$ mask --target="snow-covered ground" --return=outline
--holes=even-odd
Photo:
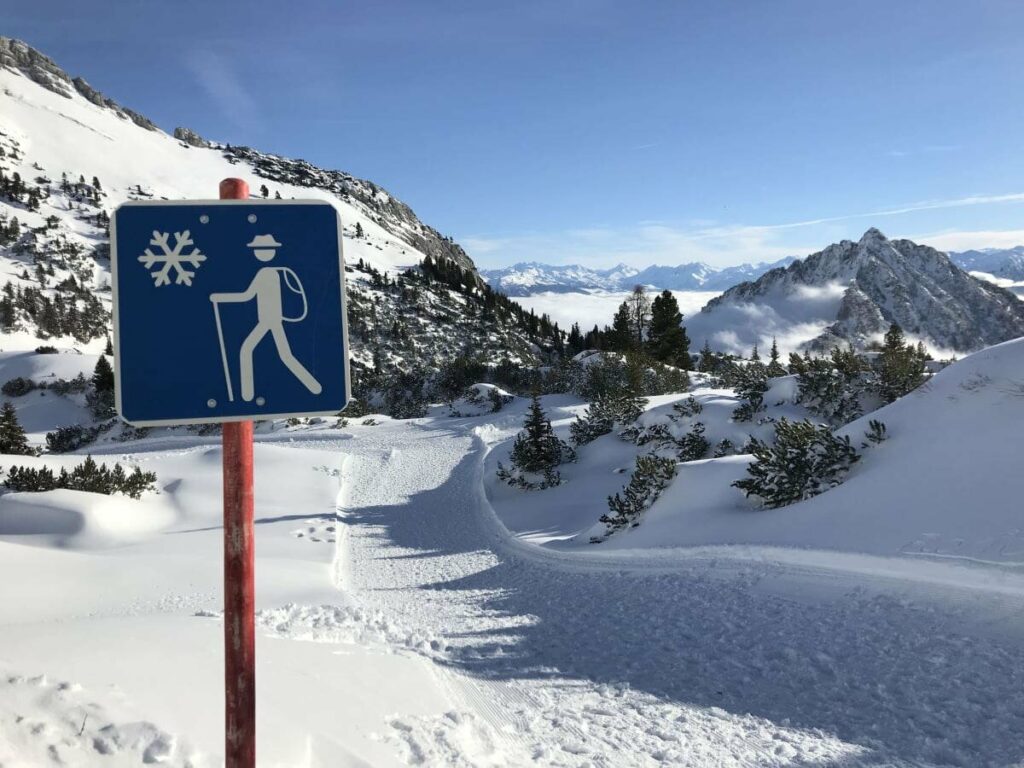
[[[1024,341],[987,349],[945,370],[924,391],[875,414],[889,424],[891,438],[860,463],[847,484],[808,502],[772,512],[757,511],[732,488],[728,504],[710,505],[745,459],[737,457],[688,465],[639,527],[599,545],[558,543],[566,530],[596,521],[605,495],[625,478],[609,471],[628,444],[611,435],[581,449],[581,463],[565,472],[580,504],[549,505],[562,488],[520,494],[519,510],[543,509],[551,518],[518,525],[490,479],[492,463],[521,422],[525,404],[519,400],[495,415],[350,424],[283,427],[259,435],[256,449],[259,751],[262,765],[607,766],[1012,766],[1024,759],[1024,577],[1011,535],[998,550],[980,544],[1012,524],[1023,482],[1013,466],[1014,425],[1024,373]],[[26,514],[22,495],[0,497],[0,760],[15,765],[135,765],[148,759],[172,765],[218,765],[221,753],[220,452],[215,439],[165,435],[126,445],[93,446],[102,461],[120,461],[157,472],[161,491],[134,502],[67,492],[37,496],[38,503],[82,522],[82,534],[43,535],[54,516]],[[730,407],[723,393],[704,392],[708,431],[731,428],[713,411]],[[544,400],[561,429],[583,404],[562,395]],[[906,549],[908,531],[943,534],[924,547]],[[970,561],[906,555],[962,552]],[[3,459],[65,464],[74,458]]]

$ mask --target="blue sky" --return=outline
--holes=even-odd
[[[526,260],[601,266],[623,261],[639,265],[704,260],[718,264],[802,255],[875,225],[891,236],[912,237],[949,249],[1020,244],[1024,234],[1024,3],[1012,0],[618,2],[587,0],[523,2],[228,2],[8,3],[0,33],[23,38],[117,100],[146,114],[167,130],[184,124],[209,137],[302,158],[374,180],[413,206],[422,219],[460,241],[485,267]]]

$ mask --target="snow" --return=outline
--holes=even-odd
[[[259,433],[256,449],[259,752],[262,764],[311,765],[621,766],[1007,765],[1021,758],[1014,736],[1024,725],[1019,671],[1024,668],[1023,586],[1019,574],[902,557],[885,569],[864,555],[853,564],[807,552],[781,557],[778,547],[622,550],[607,545],[561,548],[535,518],[531,531],[512,536],[492,513],[484,493],[494,442],[517,431],[526,404],[519,400],[496,414],[354,424],[340,433],[327,423]],[[158,474],[160,491],[131,504],[140,519],[170,509],[173,519],[111,549],[76,549],[0,542],[0,659],[0,744],[25,764],[138,765],[151,747],[169,765],[217,766],[221,755],[220,450],[209,438],[163,436],[97,448],[105,461],[126,459]],[[544,399],[562,431],[583,404],[567,395]],[[584,474],[563,487],[599,506],[605,488]],[[707,391],[703,419],[729,429],[712,411],[732,407],[724,393]],[[524,516],[542,507],[551,491],[527,493],[517,508]],[[990,361],[1000,377],[1017,375],[998,347]],[[612,437],[606,462],[629,458],[627,444]],[[731,514],[735,531],[762,514],[748,509]],[[934,382],[941,398],[961,380],[946,374]],[[652,400],[652,410],[669,407],[672,396]],[[980,396],[1000,402],[997,383]],[[892,448],[902,433],[890,416]],[[72,455],[32,461],[76,461]]]
[[[7,493],[0,505],[0,539],[21,543],[32,542],[40,545],[81,549],[114,546],[145,538],[167,526],[174,518],[172,509],[153,504],[147,504],[118,496],[108,497],[100,494],[59,489],[40,493]]]
[[[262,179],[244,162],[231,163],[218,149],[191,147],[160,131],[148,131],[73,92],[70,99],[44,89],[19,73],[0,68],[0,96],[3,106],[3,131],[21,144],[22,157],[41,165],[48,177],[58,179],[63,171],[73,180],[81,174],[98,177],[107,196],[103,204],[108,211],[134,194],[140,182],[146,195],[156,190],[167,199],[216,199],[217,183],[225,177],[245,177],[254,193],[263,182],[284,198],[329,200],[339,211],[347,229],[346,259],[354,264],[360,258],[381,270],[395,272],[421,261],[424,255],[387,231],[359,206],[351,205],[324,190]],[[56,208],[52,213],[80,237],[83,244],[96,245],[95,236],[73,210]],[[19,209],[15,212],[24,225],[41,226],[44,216]],[[32,179],[41,172],[24,163],[19,169],[23,178]],[[358,239],[351,237],[358,222],[366,235]]]

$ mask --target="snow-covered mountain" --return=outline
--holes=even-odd
[[[882,334],[893,321],[899,323],[910,336],[923,340],[935,350],[967,352],[1024,335],[1024,304],[1008,291],[965,273],[940,251],[905,240],[890,240],[873,227],[857,242],[843,241],[783,268],[774,269],[753,282],[742,283],[709,302],[689,323],[691,338],[736,351],[749,350],[753,343],[766,344],[776,335],[781,347],[825,349],[844,341],[860,346]]]
[[[950,253],[949,257],[954,264],[969,272],[982,272],[998,278],[1008,279],[1014,281],[1024,281],[1024,245],[1007,249],[989,248]]]
[[[420,221],[408,206],[371,181],[249,148],[209,141],[184,128],[168,134],[142,115],[111,100],[78,77],[71,77],[49,58],[20,41],[0,37],[0,283],[5,292],[0,314],[6,349],[36,347],[41,339],[62,349],[99,353],[109,332],[109,213],[127,199],[207,199],[215,196],[220,178],[246,178],[254,196],[327,199],[339,210],[345,229],[345,253],[349,276],[350,328],[356,384],[416,366],[430,369],[469,350],[488,361],[512,360],[528,364],[540,363],[558,335],[551,325],[492,292],[478,277],[473,262],[457,243]],[[430,275],[417,267],[428,257],[437,268]]]
[[[607,269],[594,269],[579,265],[551,265],[534,262],[525,262],[502,268],[480,270],[480,274],[493,287],[511,296],[527,296],[545,292],[572,293],[599,290],[614,292],[628,290],[639,284],[660,290],[699,291],[721,291],[747,280],[755,279],[771,269],[789,265],[795,258],[789,257],[773,263],[744,264],[721,268],[698,262],[669,266],[652,265],[641,270],[624,264]]]
[[[607,269],[593,269],[578,265],[552,265],[535,262],[521,262],[509,267],[497,269],[480,270],[481,276],[494,288],[510,296],[527,296],[544,292],[567,293],[593,290],[616,291],[626,284],[638,273],[637,269],[623,264]]]

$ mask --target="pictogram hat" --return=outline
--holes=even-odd
[[[269,234],[255,236],[252,241],[247,244],[247,247],[256,248],[274,248],[281,247],[281,243],[277,242],[273,236]]]

